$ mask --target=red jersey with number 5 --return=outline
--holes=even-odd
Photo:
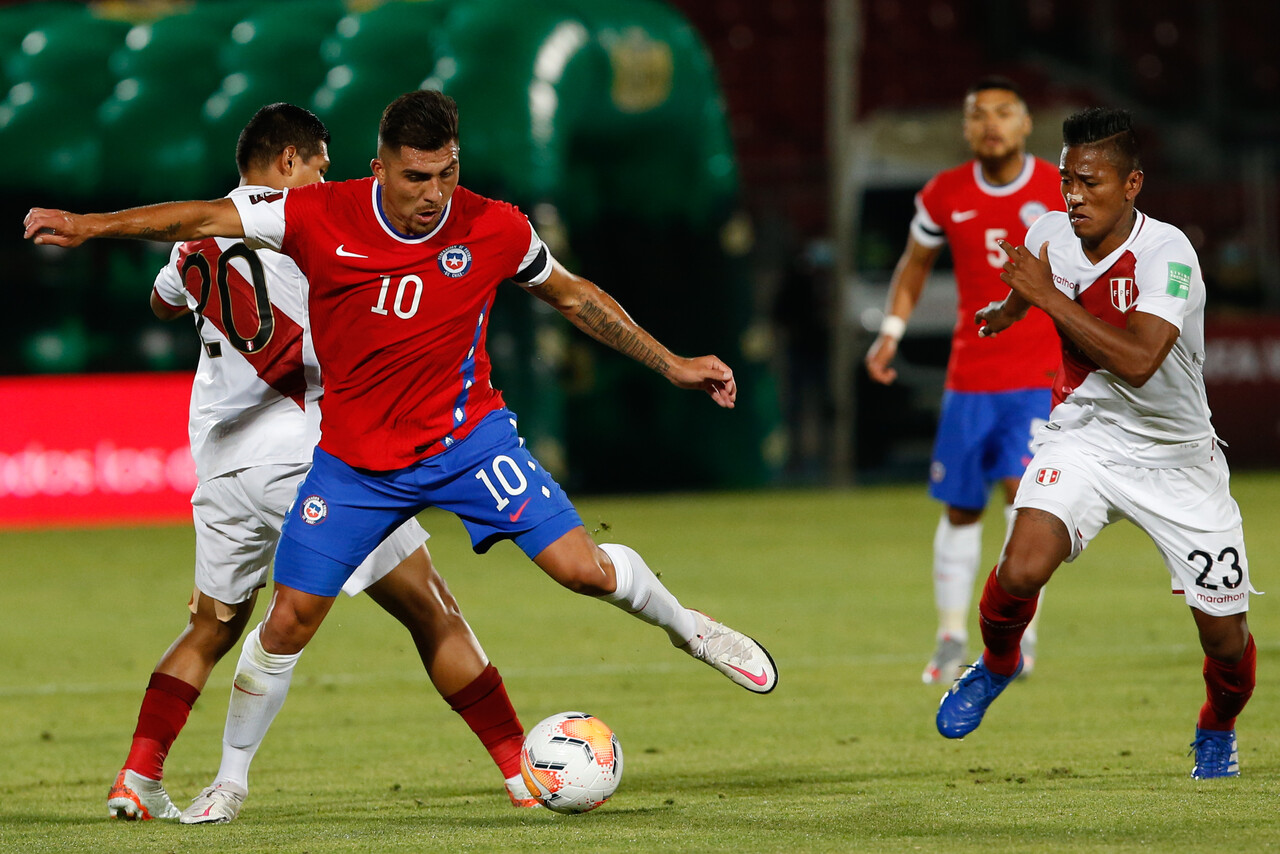
[[[948,389],[967,392],[990,392],[1049,387],[1059,363],[1059,341],[1052,323],[1042,311],[1033,307],[1026,318],[995,337],[980,340],[974,318],[977,311],[1006,296],[1010,289],[999,279],[1006,257],[997,242],[1003,239],[1016,246],[1023,243],[1028,228],[1044,212],[1064,209],[1057,166],[1028,155],[1022,173],[1011,183],[999,186],[987,183],[976,160],[942,172],[931,179],[916,197],[916,214],[911,223],[911,236],[923,247],[936,248],[948,243],[952,256],[957,289],[957,313],[946,380]]]
[[[504,405],[501,394],[490,382],[490,361],[485,347],[487,324],[497,287],[508,278],[528,285],[544,282],[551,270],[551,257],[525,216],[513,206],[457,188],[434,231],[417,237],[398,233],[383,213],[379,185],[372,179],[315,184],[274,194],[235,199],[248,240],[281,251],[293,259],[309,281],[309,323],[324,386],[320,447],[353,467],[379,471],[398,469],[443,450],[465,437],[486,414]]]

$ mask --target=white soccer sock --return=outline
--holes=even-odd
[[[967,623],[976,573],[981,556],[982,522],[957,526],[950,523],[944,510],[935,533],[933,571],[936,607],[938,614],[938,636],[950,636],[958,640],[967,640]]]
[[[250,763],[287,696],[294,667],[301,654],[279,655],[269,653],[262,647],[259,636],[261,623],[246,636],[237,665],[224,731],[222,760],[216,781],[230,781],[248,789],[247,777]]]
[[[600,545],[614,564],[617,586],[615,591],[601,598],[650,624],[659,626],[665,630],[674,646],[684,646],[698,633],[695,618],[664,586],[636,551],[624,545],[607,543]]]

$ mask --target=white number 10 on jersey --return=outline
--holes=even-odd
[[[423,281],[415,275],[409,275],[401,278],[397,285],[396,293],[392,308],[397,317],[404,319],[413,317],[418,309],[423,289]],[[390,286],[391,276],[383,276],[377,304],[371,308],[371,312],[383,315],[387,315],[386,301]],[[409,288],[413,288],[411,302],[407,308],[403,305]]]

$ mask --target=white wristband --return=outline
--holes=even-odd
[[[879,330],[879,334],[896,342],[902,338],[906,329],[906,321],[901,317],[894,315],[886,315],[883,320]]]

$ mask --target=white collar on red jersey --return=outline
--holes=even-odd
[[[977,160],[973,161],[973,174],[975,182],[983,193],[992,196],[1006,196],[1018,192],[1030,181],[1035,167],[1035,158],[1028,154],[1024,154],[1024,165],[1018,176],[1010,183],[1002,185],[995,185],[986,180],[982,171],[981,162]]]
[[[381,201],[381,186],[376,180],[372,182],[372,192],[371,203],[377,220],[385,232],[396,241],[407,244],[417,244],[426,242],[436,235],[443,227],[449,217],[452,206],[452,199],[447,203],[438,223],[430,232],[422,235],[406,235],[398,231],[390,222],[383,209]]]

